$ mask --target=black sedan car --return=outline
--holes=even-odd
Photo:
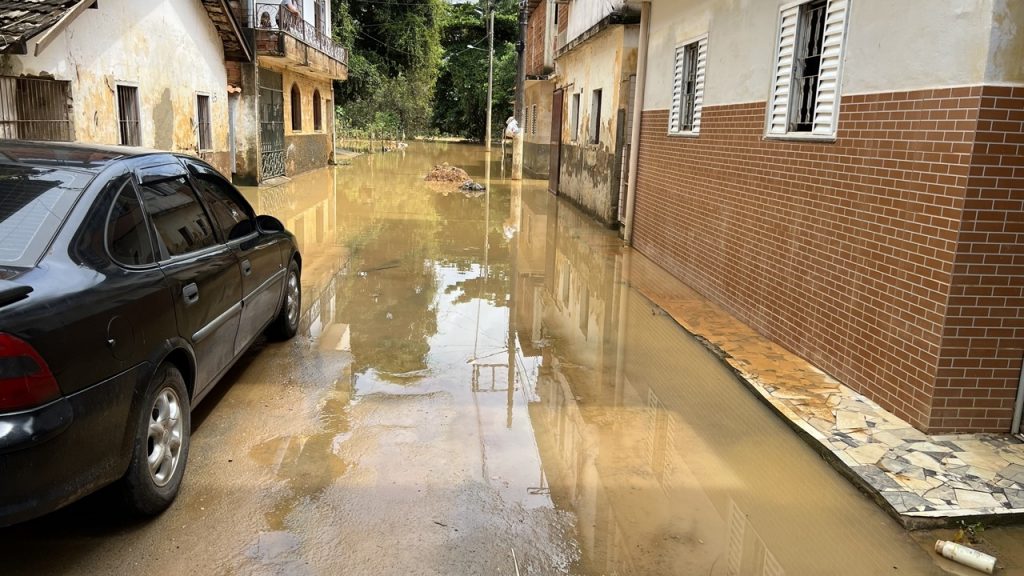
[[[299,319],[301,258],[292,235],[273,217],[256,215],[238,191],[210,166],[192,157],[122,148],[0,141],[0,527],[26,520],[58,508],[113,482],[132,510],[153,515],[170,506],[181,485],[189,449],[190,412],[262,332],[283,340],[295,335]]]

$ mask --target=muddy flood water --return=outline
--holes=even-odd
[[[407,151],[355,158],[348,164],[303,175],[280,187],[244,190],[258,212],[277,215],[298,237],[304,260],[301,334],[290,343],[259,343],[195,411],[192,449],[182,491],[174,506],[158,518],[139,522],[114,513],[104,492],[27,525],[0,530],[0,574],[373,575],[775,575],[977,574],[937,557],[931,549],[936,537],[950,538],[952,531],[908,533],[828,465],[702,346],[628,284],[631,261],[643,257],[624,248],[617,236],[546,192],[546,181],[508,181],[497,150],[488,167],[481,147],[448,144],[411,144]],[[985,533],[987,549],[1001,555],[1001,574],[1023,573],[1024,530],[990,527]],[[447,161],[489,187],[487,193],[464,193],[423,180],[432,165]]]

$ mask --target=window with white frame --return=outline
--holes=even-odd
[[[531,119],[532,121],[531,133],[534,135],[536,134],[537,126],[537,106],[535,103],[532,107]]]
[[[833,137],[836,131],[839,105],[840,73],[849,4],[850,0],[812,0],[783,6],[780,13],[775,69],[768,111],[767,136],[806,135]]]
[[[705,74],[707,46],[707,36],[677,47],[675,51],[672,102],[670,111],[669,132],[673,134],[698,134],[700,126]]]
[[[592,90],[592,99],[590,111],[590,121],[588,133],[589,142],[595,144],[600,143],[601,111],[602,89]]]

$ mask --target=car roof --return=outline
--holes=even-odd
[[[0,140],[0,163],[17,164],[32,166],[43,166],[82,170],[97,173],[118,159],[142,155],[167,153],[143,148],[94,144],[42,142],[18,140]]]

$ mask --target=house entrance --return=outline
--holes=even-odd
[[[281,74],[261,68],[258,72],[259,90],[260,153],[261,181],[285,174],[285,150],[283,96],[283,82]]]

